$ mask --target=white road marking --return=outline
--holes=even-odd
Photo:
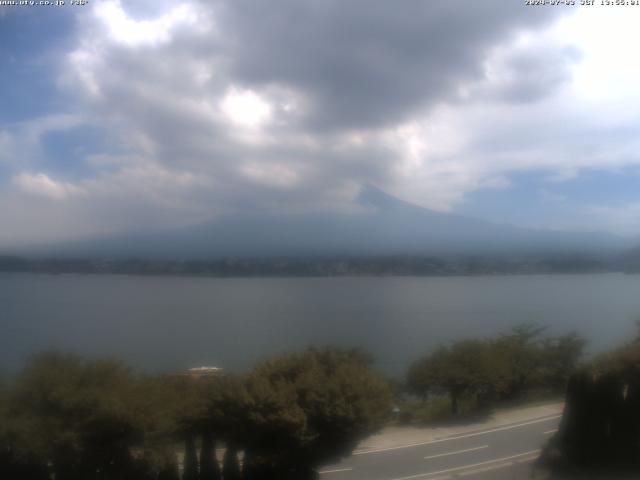
[[[543,431],[543,435],[547,435],[555,433],[559,430],[557,429],[551,429],[553,430],[548,430],[544,432]]]
[[[487,448],[490,446],[488,445],[482,445],[484,446],[480,446],[457,451],[427,456],[423,457],[426,459],[430,459],[459,454],[469,452],[475,451]]]
[[[402,477],[395,478],[392,480],[408,480],[425,477],[455,472],[462,470],[472,469],[472,468],[490,464],[503,462],[524,456],[536,454],[540,452],[539,449],[506,457],[480,462],[473,464],[450,468],[443,470],[418,474]],[[510,463],[506,463],[505,466],[511,465]]]
[[[518,424],[505,426],[483,431],[449,437],[440,439],[397,446],[370,450],[356,451],[351,455],[364,455],[389,451],[420,446],[435,444],[450,441],[478,436],[496,432],[508,430],[561,418],[563,415],[553,415],[555,416],[546,417]]]
[[[328,470],[319,471],[318,473],[321,475],[324,474],[328,474],[342,472],[352,471],[353,470],[350,466],[349,468],[345,468]]]
[[[472,470],[462,472],[456,475],[456,477],[464,477],[472,475],[476,475],[480,473],[484,473],[512,466],[519,464],[529,463],[537,458],[537,454],[532,455],[534,456],[513,461],[506,462],[488,466]],[[434,480],[433,478],[430,480]]]
[[[513,462],[503,462],[505,463],[500,463],[471,470],[458,473],[455,477],[464,477],[472,475],[476,475],[481,473],[485,473],[491,471],[497,470],[515,465]],[[448,478],[452,478],[451,476]]]

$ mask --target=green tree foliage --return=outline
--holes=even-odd
[[[37,458],[51,464],[57,480],[102,478],[125,478],[137,468],[130,449],[142,439],[142,421],[136,411],[130,408],[126,400],[132,394],[134,382],[129,370],[117,362],[107,361],[87,362],[75,356],[50,353],[37,356],[18,378],[8,406],[10,415],[9,429],[14,439],[14,446],[23,456]]]
[[[530,324],[515,326],[509,333],[502,335],[494,341],[493,345],[504,364],[505,376],[500,395],[504,398],[516,398],[533,385],[541,381],[541,366],[544,361],[544,354],[540,344],[540,335],[547,329]]]
[[[639,334],[626,344],[621,347],[606,353],[599,356],[587,366],[587,370],[596,375],[611,374],[619,376],[624,381],[634,385],[640,382],[640,322],[637,322]]]
[[[317,477],[315,466],[350,453],[360,439],[382,426],[390,412],[389,384],[370,371],[370,358],[358,351],[326,348],[276,357],[259,364],[248,378],[229,376],[196,378],[178,375],[156,376],[135,376],[119,362],[102,360],[90,361],[71,355],[48,353],[34,358],[8,388],[0,388],[0,478],[18,478],[24,480],[95,480],[179,480],[177,454],[184,454],[182,480],[249,479],[303,480]],[[222,471],[216,460],[214,438],[224,441],[227,446]],[[241,470],[238,459],[238,450],[245,453],[245,463]],[[202,448],[199,461],[196,448]]]
[[[279,467],[279,478],[296,478],[301,480],[313,475],[311,468],[323,462],[336,459],[351,452],[359,440],[379,428],[388,417],[390,410],[390,393],[387,384],[370,371],[367,359],[360,353],[354,350],[328,349],[310,349],[303,353],[280,356],[259,364],[248,380],[247,387],[250,403],[247,422],[252,436],[246,439],[245,445],[254,455],[255,463],[268,470],[273,464]]]
[[[496,348],[500,349],[508,372],[502,394],[503,398],[511,399],[520,397],[534,388],[547,390],[553,393],[564,393],[570,375],[576,369],[583,354],[586,343],[584,339],[575,333],[551,337],[542,335],[546,329],[529,324],[525,324],[514,328],[510,333],[503,335],[496,340]]]
[[[584,350],[585,341],[575,333],[556,337],[541,337],[545,329],[531,325],[523,325],[515,328],[510,332],[493,339],[459,341],[439,347],[433,352],[413,363],[407,373],[407,385],[410,391],[426,399],[429,393],[445,392],[450,396],[453,415],[458,413],[460,398],[465,395],[473,395],[480,406],[485,406],[495,398],[508,399],[517,398],[534,389],[544,389],[551,392],[563,392],[571,372],[576,368]]]
[[[213,435],[208,409],[208,397],[212,391],[211,385],[216,379],[202,378],[194,378],[187,375],[163,375],[142,379],[139,386],[141,392],[147,394],[139,397],[149,415],[145,426],[146,443],[149,448],[165,452],[168,445],[183,444],[183,479],[214,479],[219,477],[219,468],[213,457]],[[151,463],[164,465],[165,474],[171,474],[172,468],[170,459],[161,456]],[[201,463],[198,459],[196,444],[199,436],[202,436]]]
[[[206,378],[199,379],[184,375],[164,375],[146,379],[141,388],[148,393],[144,401],[146,407],[152,416],[150,426],[154,426],[158,429],[157,434],[161,437],[172,436],[177,440],[184,440],[186,433],[195,434],[202,430],[202,426],[208,419],[207,407],[208,383]]]
[[[49,473],[46,463],[41,459],[17,450],[14,437],[9,426],[10,424],[10,407],[9,386],[4,381],[0,381],[0,478],[4,479],[39,480],[49,480]]]
[[[214,432],[217,437],[225,440],[229,443],[237,443],[251,433],[247,431],[247,419],[250,400],[244,378],[231,375],[226,375],[221,377],[205,378],[198,380],[201,387],[201,394],[204,401],[204,409],[201,420],[202,427],[207,431]]]
[[[544,339],[542,345],[542,361],[541,368],[543,382],[555,392],[562,392],[566,387],[568,380],[578,365],[580,360],[583,355],[586,343],[584,339],[575,333],[572,333],[562,336]]]
[[[426,395],[425,391],[445,392],[450,396],[452,413],[456,415],[459,410],[459,401],[462,395],[469,394],[488,394],[499,382],[501,364],[494,355],[495,351],[489,342],[481,340],[466,340],[437,348],[434,352],[415,363],[409,370],[409,380],[413,390]]]

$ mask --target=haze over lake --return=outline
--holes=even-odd
[[[575,330],[586,337],[593,352],[616,345],[633,332],[633,321],[640,317],[640,276],[619,274],[458,277],[384,277],[237,279],[95,275],[57,275],[1,274],[0,281],[1,328],[0,337],[0,369],[6,373],[19,369],[29,354],[44,349],[61,349],[89,355],[115,355],[137,368],[150,371],[177,370],[197,365],[217,365],[233,371],[244,371],[265,355],[315,344],[359,345],[374,354],[379,368],[389,374],[401,374],[410,361],[438,343],[459,338],[493,335],[525,321],[548,325],[554,334]]]

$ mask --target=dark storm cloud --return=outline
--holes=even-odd
[[[312,125],[330,129],[386,125],[400,121],[418,109],[447,98],[461,83],[475,80],[482,75],[482,62],[489,48],[507,39],[519,29],[537,27],[559,14],[557,9],[524,8],[520,1],[408,1],[398,2],[361,0],[349,1],[303,2],[292,0],[270,2],[240,0],[227,3],[221,8],[220,24],[224,30],[232,74],[236,80],[250,86],[285,84],[304,92],[312,98],[313,108],[308,120]],[[531,93],[525,84],[520,91],[511,92],[515,99]]]

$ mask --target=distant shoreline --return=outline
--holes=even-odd
[[[634,273],[638,272],[625,269],[621,262],[611,259],[594,258],[583,256],[523,257],[517,258],[473,257],[449,258],[421,257],[301,258],[192,260],[186,261],[163,260],[81,259],[60,258],[38,259],[0,255],[0,273],[67,274],[124,275],[220,278],[317,278],[340,277],[466,277],[524,275]]]

